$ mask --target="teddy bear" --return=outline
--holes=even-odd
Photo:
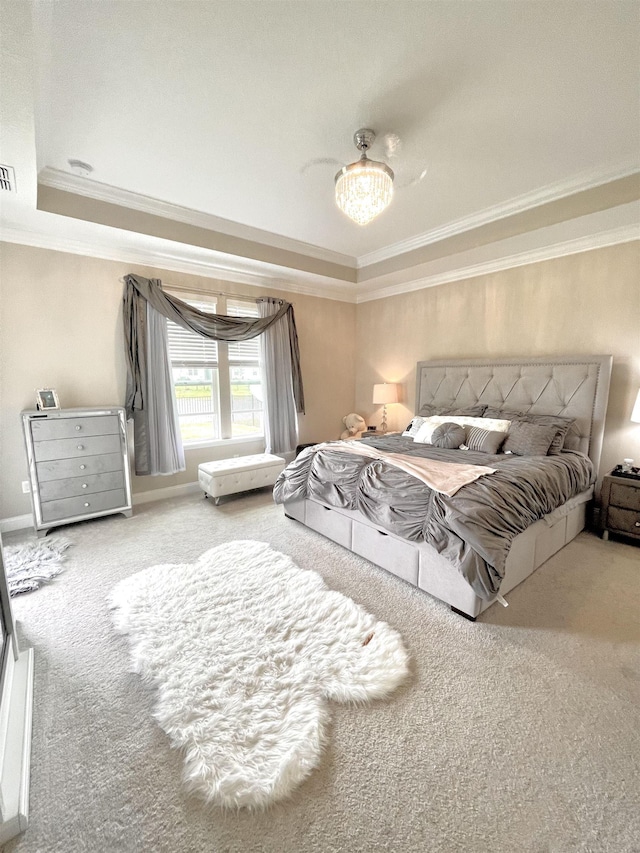
[[[359,439],[364,431],[366,430],[366,424],[364,419],[356,413],[350,413],[342,419],[346,429],[342,432],[341,437],[342,440],[349,439]]]

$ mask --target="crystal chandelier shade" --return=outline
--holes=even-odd
[[[384,163],[367,159],[366,152],[375,138],[373,131],[361,128],[353,137],[358,149],[363,152],[360,160],[343,167],[335,176],[335,197],[338,207],[355,222],[364,226],[382,212],[390,204],[393,194],[393,171]]]

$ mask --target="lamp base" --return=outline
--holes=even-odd
[[[383,434],[387,432],[388,427],[387,423],[387,419],[386,404],[383,404],[383,414],[381,423],[380,430]]]

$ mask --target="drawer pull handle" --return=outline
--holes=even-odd
[[[384,532],[379,530],[380,531],[378,531],[380,535],[384,536],[388,536],[388,533]]]
[[[635,527],[640,527],[640,522],[635,522]]]
[[[89,507],[90,505],[90,503],[89,502],[85,502],[84,505],[85,507]]]
[[[81,429],[81,425],[76,425],[75,428],[76,431],[80,431]]]
[[[88,484],[84,483],[82,485],[83,490],[84,488],[85,490],[88,486]]]
[[[84,448],[84,446],[80,444],[76,446],[78,450],[83,450]]]
[[[84,464],[82,464],[79,466],[80,470],[84,470],[86,467],[86,465]]]

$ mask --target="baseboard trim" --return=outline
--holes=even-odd
[[[180,497],[190,494],[194,494],[202,490],[197,482],[177,485],[132,494],[132,502],[134,506],[150,502],[171,498]],[[33,518],[31,514],[11,517],[0,519],[0,533],[7,533],[32,527],[33,525]]]
[[[33,517],[31,513],[23,515],[0,519],[0,533],[7,533],[28,528],[33,526]]]
[[[197,481],[189,483],[183,484],[137,493],[133,492],[132,501],[134,506],[154,501],[170,498],[181,497],[190,494],[194,494],[202,490]]]

